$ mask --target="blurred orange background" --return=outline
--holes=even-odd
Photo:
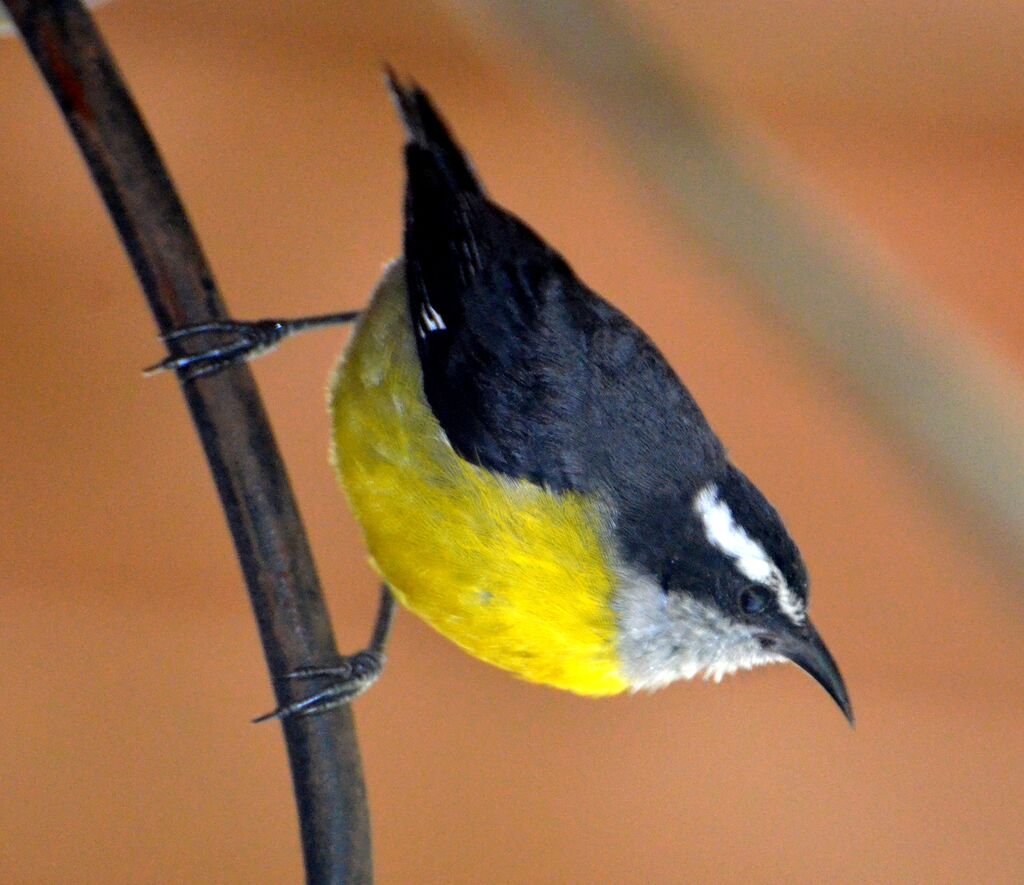
[[[986,532],[831,368],[765,311],[751,307],[729,269],[667,227],[653,199],[570,89],[508,45],[487,45],[430,3],[114,2],[96,15],[174,175],[232,311],[241,318],[315,313],[360,306],[400,241],[401,135],[380,79],[384,59],[430,88],[494,195],[556,244],[586,281],[651,331],[740,463],[781,509],[813,572],[815,620],[841,665],[859,718],[852,733],[822,691],[793,667],[764,669],[715,684],[683,683],[654,695],[592,701],[521,683],[466,656],[405,613],[399,619],[384,680],[357,705],[380,883],[1024,882],[1024,686],[1020,581],[978,541]],[[273,704],[246,595],[202,456],[173,377],[144,380],[139,369],[163,355],[141,295],[100,201],[42,82],[16,39],[0,41],[0,486],[0,695],[5,715],[0,750],[0,882],[299,882],[302,862],[280,729],[248,722]],[[766,131],[839,215],[875,239],[952,314],[959,327],[1018,368],[1024,363],[1024,65],[1024,6],[1008,2],[653,2],[621,1],[728,110]],[[325,378],[345,335],[322,332],[255,365],[308,527],[343,649],[366,642],[377,586],[326,460]]]

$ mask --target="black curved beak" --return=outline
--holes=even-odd
[[[774,650],[787,658],[813,677],[826,691],[843,712],[850,725],[854,727],[854,716],[846,688],[838,667],[814,626],[809,621],[800,628],[793,628],[784,635],[776,638]]]

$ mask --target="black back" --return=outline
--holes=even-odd
[[[677,532],[693,521],[672,519],[672,510],[689,504],[698,486],[726,472],[725,452],[696,404],[658,350],[638,327],[580,282],[563,258],[521,221],[488,200],[463,155],[422,91],[391,83],[408,132],[404,246],[409,304],[428,402],[456,452],[470,462],[511,477],[523,478],[553,490],[596,494],[613,506],[621,543],[655,556],[682,543]]]

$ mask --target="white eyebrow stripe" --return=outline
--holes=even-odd
[[[727,503],[719,498],[718,487],[713,483],[709,483],[697,493],[694,499],[694,510],[702,521],[708,542],[732,559],[737,569],[746,577],[769,588],[775,593],[779,608],[794,624],[803,624],[806,618],[804,603],[788,585],[783,575],[761,545],[750,537],[741,525],[736,522]]]
[[[695,508],[703,523],[708,541],[728,556],[741,561],[752,559],[767,563],[768,558],[762,546],[751,538],[742,527],[736,523],[728,505],[718,497],[718,488],[712,482],[699,491],[695,499]]]
[[[789,586],[781,574],[777,571],[777,580],[769,585],[775,592],[780,610],[795,624],[803,624],[806,619],[806,609],[803,601]]]

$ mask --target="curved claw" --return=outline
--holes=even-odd
[[[253,724],[258,724],[268,721],[288,718],[299,715],[307,715],[328,710],[348,702],[349,698],[339,699],[336,691],[332,687],[300,700],[277,708],[252,720]]]
[[[204,333],[234,333],[239,331],[239,327],[249,326],[254,324],[227,320],[199,324],[182,327],[161,335],[162,340],[168,342],[182,339]]]
[[[234,340],[192,354],[172,355],[142,371],[149,376],[165,371],[176,370],[187,380],[193,380],[216,372],[242,361],[246,361],[271,351],[286,337],[304,331],[328,326],[349,324],[359,317],[359,310],[290,320],[268,319],[250,322],[229,320],[202,323],[173,330],[161,336],[166,343],[176,343],[202,334],[234,336]]]
[[[332,679],[332,683],[322,690],[302,699],[280,706],[276,709],[253,720],[254,723],[297,716],[315,715],[349,703],[369,689],[381,675],[385,662],[385,648],[393,621],[395,609],[395,598],[385,583],[381,588],[380,602],[372,636],[369,647],[343,659],[336,665],[303,667],[292,671],[283,677],[289,680],[324,678]]]
[[[292,679],[331,678],[335,680],[331,685],[309,696],[279,707],[254,719],[254,723],[299,716],[319,714],[351,702],[368,690],[380,677],[385,661],[383,654],[375,650],[365,650],[345,659],[339,666],[302,668],[287,674],[285,678]]]
[[[286,674],[284,678],[291,680],[300,680],[320,678],[330,678],[343,682],[352,681],[369,677],[376,678],[379,674],[383,667],[385,659],[382,651],[371,647],[343,659],[339,665],[333,666],[300,668]]]
[[[144,375],[149,376],[165,371],[173,370],[183,372],[185,377],[191,380],[211,374],[238,362],[248,360],[265,353],[274,348],[288,332],[288,324],[278,320],[264,320],[253,322],[229,321],[204,323],[173,330],[162,337],[165,342],[177,342],[201,334],[232,335],[237,337],[229,343],[215,346],[191,354],[173,355],[143,370]]]
[[[196,366],[196,371],[188,373],[188,378],[195,378],[212,372],[238,361],[240,359],[246,359],[253,355],[253,347],[249,341],[244,339],[232,344],[213,348],[193,354],[178,356],[170,356],[158,363],[144,369],[143,374],[148,377],[164,371],[189,369]]]

